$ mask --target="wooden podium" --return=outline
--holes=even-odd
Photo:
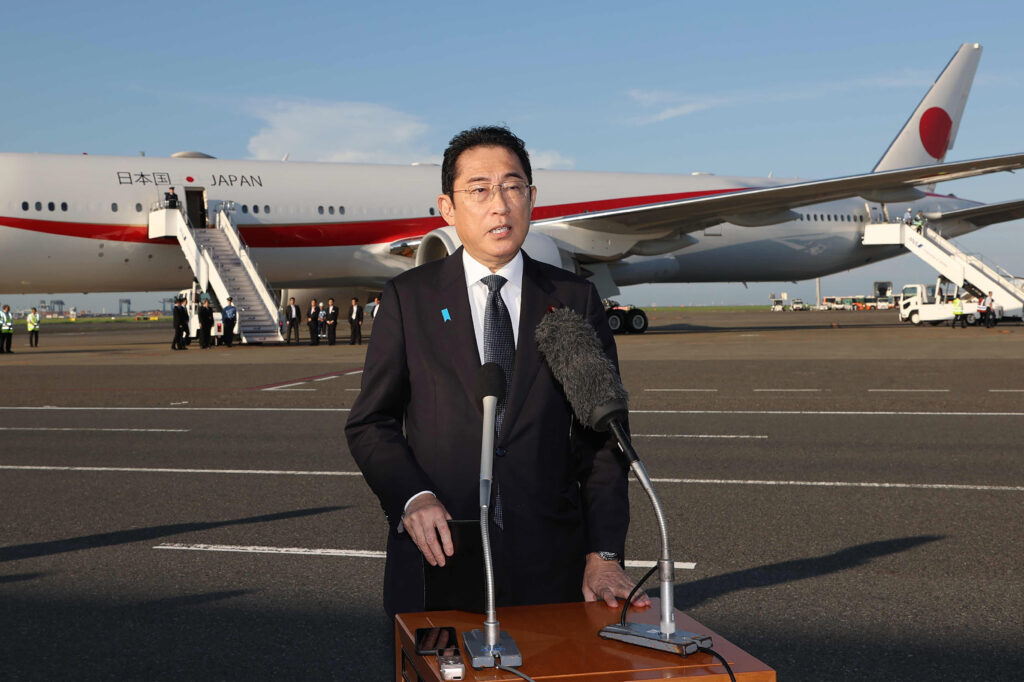
[[[607,682],[634,680],[684,680],[729,681],[725,668],[710,655],[698,653],[685,657],[600,638],[597,631],[619,619],[620,610],[610,608],[602,602],[578,603],[499,608],[498,613],[501,628],[513,637],[523,656],[522,671],[537,680],[561,680]],[[457,611],[399,614],[395,619],[396,682],[436,682],[440,680],[436,656],[421,656],[415,653],[414,635],[417,628],[453,626],[456,630],[462,651],[462,632],[482,628],[483,615]],[[676,610],[676,628],[711,635],[714,649],[728,661],[737,679],[749,682],[773,682],[777,679],[773,670],[721,636]],[[521,678],[494,668],[475,670],[467,662],[464,680],[513,681]],[[630,609],[629,621],[659,624],[658,600],[652,598],[653,606],[647,609]]]

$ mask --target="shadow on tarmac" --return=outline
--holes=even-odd
[[[858,545],[830,554],[812,558],[798,559],[753,568],[676,585],[674,592],[675,608],[685,611],[690,611],[713,599],[731,593],[824,576],[863,565],[876,558],[907,551],[928,543],[944,539],[944,536],[927,535],[879,541]],[[655,589],[648,592],[656,596],[661,590]]]
[[[52,541],[0,547],[0,562],[19,560],[76,551],[151,540],[179,534],[229,526],[269,522],[317,515],[347,509],[347,506],[329,506],[242,518],[223,521],[174,524],[82,536]]]

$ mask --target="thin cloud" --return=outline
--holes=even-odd
[[[907,71],[899,74],[799,85],[780,90],[710,95],[686,95],[659,90],[633,89],[627,92],[628,99],[649,112],[632,117],[631,122],[636,125],[649,125],[708,110],[734,106],[747,106],[759,104],[810,101],[853,91],[914,88],[922,90],[932,84],[932,78],[920,72]]]
[[[253,103],[251,109],[253,114],[267,123],[249,140],[248,147],[251,158],[277,160],[287,155],[291,160],[367,163],[386,163],[437,162],[438,157],[427,152],[423,139],[428,131],[428,125],[414,115],[367,102],[329,102],[300,100]]]
[[[529,150],[531,166],[536,169],[570,169],[574,167],[575,161],[571,158],[567,157],[556,151],[550,150]]]

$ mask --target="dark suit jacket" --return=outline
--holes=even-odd
[[[350,306],[348,310],[347,317],[350,323],[358,323],[363,321],[363,307],[358,305],[355,306]],[[353,307],[355,308],[355,318],[352,317],[353,313]]]
[[[298,323],[301,315],[301,310],[298,305],[293,306],[287,305],[285,311],[286,321],[291,324],[295,324]]]
[[[339,312],[339,308],[336,306],[332,306],[327,309],[327,315],[326,319],[328,322],[332,322],[336,325],[338,318]]]
[[[214,321],[213,308],[206,306],[201,306],[198,310],[198,316],[201,327],[206,328],[212,328]]]
[[[361,390],[345,427],[351,452],[382,507],[389,522],[388,557],[385,573],[384,606],[389,613],[423,610],[421,555],[406,533],[395,532],[407,500],[419,491],[433,490],[455,519],[479,519],[479,472],[482,413],[475,397],[475,379],[480,366],[460,249],[448,258],[413,269],[386,283],[383,297],[389,301],[374,322],[376,332],[368,348]],[[493,473],[502,498],[504,530],[493,535],[499,605],[580,601],[586,552],[605,550],[622,554],[628,525],[627,466],[608,437],[584,429],[573,419],[562,390],[537,352],[533,330],[550,307],[568,306],[587,317],[597,330],[607,354],[616,362],[615,347],[596,288],[570,273],[532,260],[524,254],[523,291],[515,365],[503,427],[497,441]]]
[[[175,305],[173,311],[173,320],[175,328],[182,331],[188,327],[188,316],[187,309],[182,305]]]

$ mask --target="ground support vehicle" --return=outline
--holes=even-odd
[[[645,312],[641,309],[632,305],[622,305],[612,300],[604,300],[608,324],[614,334],[625,332],[637,334],[644,333],[650,324]]]

